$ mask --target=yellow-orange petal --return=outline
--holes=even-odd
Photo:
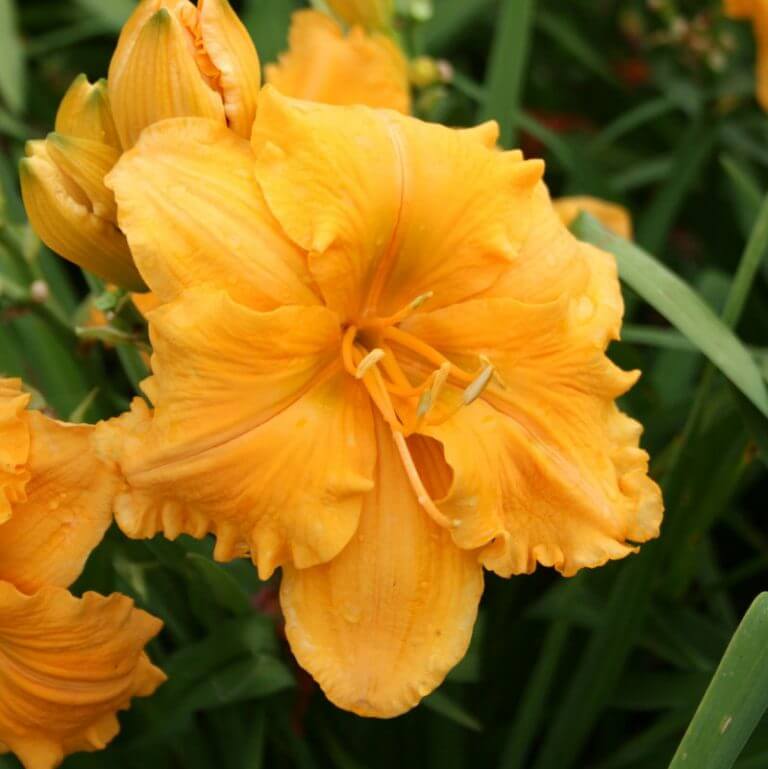
[[[25,595],[8,583],[0,581],[0,741],[19,757],[26,769],[53,769],[71,752],[101,750],[119,731],[116,712],[128,708],[133,697],[150,695],[165,679],[163,673],[151,664],[143,649],[147,642],[160,631],[162,622],[135,608],[130,598],[117,594],[107,597],[88,592],[79,600],[62,588],[45,587],[31,596]]]
[[[257,176],[268,204],[287,234],[309,253],[309,267],[328,304],[347,321],[366,314],[392,314],[426,292],[432,292],[432,306],[445,306],[492,286],[517,253],[529,226],[529,201],[544,167],[538,162],[523,162],[519,153],[498,153],[488,149],[472,135],[385,111],[359,107],[334,107],[288,99],[267,85],[262,94],[252,142],[258,151]]]
[[[199,28],[205,53],[209,56],[216,69],[227,122],[230,128],[243,138],[249,138],[255,117],[261,81],[258,55],[248,32],[227,0],[198,0]]]
[[[386,30],[391,26],[394,9],[394,0],[327,0],[328,7],[340,18],[350,25],[361,25],[367,29]]]
[[[25,498],[25,489],[30,476],[27,466],[30,444],[30,433],[25,413],[30,397],[21,391],[21,381],[17,379],[0,379],[0,524],[4,524],[11,517],[14,506]]]
[[[104,144],[119,150],[120,144],[110,107],[108,94],[107,81],[102,79],[91,85],[85,75],[81,73],[72,83],[63,98],[56,115],[55,129],[57,133]]]
[[[560,198],[553,201],[554,208],[565,225],[569,227],[581,212],[586,212],[597,218],[604,226],[623,238],[631,240],[633,235],[633,228],[631,216],[628,210],[620,205],[589,196],[573,196]]]
[[[79,576],[90,553],[98,545],[111,522],[113,501],[117,488],[117,478],[112,469],[98,460],[91,446],[93,427],[89,425],[71,425],[55,421],[38,412],[30,411],[24,415],[30,437],[29,455],[25,467],[29,477],[24,498],[13,502],[11,518],[0,526],[0,579],[11,583],[24,592],[31,593],[45,585],[68,586]]]
[[[109,68],[109,89],[114,119],[123,147],[128,148],[135,144],[144,128],[165,118],[181,116],[197,116],[209,118],[225,123],[224,108],[220,94],[204,78],[197,65],[194,50],[187,31],[175,13],[165,7],[161,7],[146,18],[125,44],[117,49]],[[146,9],[142,4],[135,13],[144,20]]]
[[[115,193],[119,209],[119,222],[129,241],[140,272],[160,301],[170,301],[186,287],[207,283],[227,289],[237,300],[257,309],[269,309],[286,304],[309,305],[318,303],[304,255],[284,234],[268,209],[253,176],[254,159],[249,144],[221,125],[205,119],[183,118],[161,122],[147,129],[134,149],[124,154],[106,182]]]
[[[200,289],[187,291],[179,299],[148,314],[153,345],[153,376],[144,385],[156,409],[153,418],[142,407],[125,422],[102,426],[102,451],[111,451],[122,468],[129,490],[117,500],[117,522],[130,537],[147,537],[161,531],[172,538],[183,532],[199,537],[210,531],[217,533],[216,558],[224,560],[250,552],[263,577],[288,560],[305,567],[335,557],[356,530],[363,494],[370,489],[374,454],[370,438],[370,407],[361,385],[340,370],[338,320],[327,308],[286,307],[263,314],[236,304],[225,292]]]
[[[280,56],[279,63],[266,67],[266,80],[287,96],[330,104],[343,105],[361,104],[373,107],[393,109],[406,114],[410,112],[410,92],[407,63],[401,51],[390,38],[379,34],[367,35],[361,27],[354,27],[346,35],[335,21],[323,14],[310,10],[296,11],[292,17],[288,51]]]
[[[451,491],[438,503],[446,514],[462,522],[454,533],[457,544],[472,548],[496,538],[483,553],[483,564],[504,576],[533,570],[537,562],[556,568],[568,577],[583,567],[595,566],[630,553],[635,543],[657,537],[663,509],[659,487],[648,478],[648,455],[639,448],[640,425],[619,412],[614,401],[634,383],[637,374],[621,372],[604,356],[605,333],[595,329],[593,315],[580,316],[580,302],[565,297],[560,301],[527,305],[510,299],[482,299],[411,318],[406,329],[464,366],[482,353],[496,368],[502,383],[491,383],[479,399],[443,423],[423,428],[425,433],[443,444],[446,460],[453,470]]]
[[[125,238],[113,222],[100,217],[94,212],[91,202],[83,190],[68,177],[51,158],[44,142],[30,142],[27,147],[28,157],[20,162],[21,189],[26,211],[33,229],[48,247],[66,259],[109,281],[132,290],[140,290],[145,286],[135,267]]]
[[[59,170],[63,174],[85,194],[90,208],[96,217],[112,223],[116,222],[116,206],[113,193],[104,185],[104,178],[118,160],[121,151],[107,144],[60,133],[50,133],[46,140],[46,151],[49,158],[57,165]]]
[[[421,508],[408,481],[389,429],[378,418],[376,430],[378,450],[375,487],[365,498],[359,531],[342,553],[327,564],[307,569],[284,568],[280,596],[289,642],[298,662],[316,679],[329,699],[340,707],[364,716],[392,717],[408,711],[440,684],[447,673],[466,653],[483,587],[482,571],[475,554],[457,549],[446,532],[436,526]]]

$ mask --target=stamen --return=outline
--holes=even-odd
[[[417,297],[396,313],[390,316],[370,320],[366,325],[370,327],[380,328],[384,328],[395,325],[408,317],[430,299],[434,296],[434,291],[427,291]]]
[[[407,445],[404,434],[395,432],[393,436],[410,483],[416,495],[418,501],[433,521],[442,528],[456,528],[459,522],[447,518],[437,507],[424,486]]]
[[[488,364],[481,372],[471,384],[464,390],[463,399],[464,405],[469,405],[477,399],[483,392],[489,383],[495,372],[493,365]]]
[[[469,383],[475,381],[473,376],[465,372],[453,364],[444,356],[432,347],[416,337],[395,327],[389,327],[383,330],[383,336],[419,355],[437,366],[441,366],[444,364],[449,364],[451,375],[460,380]]]
[[[374,366],[385,357],[386,353],[381,348],[375,348],[366,355],[363,358],[357,366],[355,372],[355,377],[358,379],[363,379],[368,370]]]
[[[342,360],[346,371],[356,377],[357,366],[355,365],[353,352],[355,339],[358,331],[357,327],[353,326],[349,326],[345,331],[342,342]]]

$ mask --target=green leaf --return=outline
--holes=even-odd
[[[617,261],[621,278],[646,301],[696,345],[728,379],[736,385],[763,414],[768,415],[768,394],[760,371],[745,346],[688,284],[642,249],[608,231],[588,214],[581,214],[572,228],[577,237],[612,253]]]
[[[25,101],[25,62],[19,34],[16,9],[14,0],[0,0],[0,94],[12,113],[20,113],[23,109]]]
[[[768,708],[768,593],[763,593],[755,599],[733,636],[705,694],[672,760],[669,769],[731,769],[753,731]]]
[[[206,583],[218,604],[228,609],[235,615],[243,615],[253,610],[247,594],[235,578],[222,566],[201,555],[194,553],[188,553],[187,558],[195,570]]]
[[[76,0],[77,4],[91,15],[96,20],[101,22],[114,32],[119,32],[123,25],[135,8],[135,3],[130,0]]]
[[[495,27],[495,31],[486,77],[486,99],[479,116],[481,120],[495,119],[500,123],[500,146],[509,147],[514,146],[516,134],[515,130],[524,80],[527,71],[528,55],[532,33],[535,0],[502,0]]]
[[[435,691],[423,700],[423,705],[457,724],[473,731],[482,731],[483,727],[480,721],[470,713],[462,706],[442,691]]]
[[[280,53],[286,50],[288,45],[288,32],[292,13],[299,7],[299,3],[294,0],[271,0],[267,3],[263,0],[245,0],[241,14],[242,20],[254,41],[262,63],[275,61]]]

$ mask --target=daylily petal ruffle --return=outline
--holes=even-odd
[[[475,554],[456,548],[445,531],[436,527],[421,508],[408,481],[388,428],[377,418],[378,453],[375,488],[365,498],[359,530],[341,554],[328,563],[308,569],[285,568],[280,593],[288,640],[299,663],[314,676],[332,703],[363,716],[392,717],[409,710],[440,684],[448,671],[463,657],[469,644],[483,587],[483,575]]]
[[[530,198],[544,166],[538,161],[523,162],[518,152],[502,153],[487,149],[475,135],[364,107],[332,107],[289,99],[268,86],[263,91],[252,140],[258,155],[257,176],[269,206],[287,234],[309,254],[309,266],[328,305],[348,321],[373,311],[390,315],[426,292],[432,292],[431,306],[446,306],[484,290],[494,283],[517,254],[529,227]]]
[[[126,233],[138,268],[160,301],[170,301],[185,288],[205,283],[226,289],[237,300],[260,311],[287,304],[305,305],[318,304],[304,254],[286,237],[266,206],[252,173],[254,158],[249,145],[223,126],[200,118],[182,118],[163,122],[148,128],[135,148],[123,156],[106,181],[116,194],[121,229]]]
[[[445,422],[422,430],[443,444],[447,463],[454,469],[451,490],[439,503],[446,515],[461,522],[454,534],[457,544],[468,548],[491,542],[482,556],[484,565],[502,575],[532,571],[537,561],[570,576],[584,566],[595,566],[630,553],[634,544],[657,536],[663,509],[659,488],[647,477],[648,457],[638,446],[641,426],[618,411],[613,401],[633,385],[637,375],[620,371],[604,356],[605,326],[593,327],[594,314],[585,316],[579,300],[564,300],[528,305],[509,299],[478,299],[462,305],[416,316],[405,324],[408,331],[466,367],[481,353],[495,365],[503,385],[491,384],[478,401],[462,409]]]
[[[96,458],[91,445],[93,427],[89,425],[73,425],[57,422],[37,412],[27,412],[24,417],[30,436],[29,453],[25,468],[29,477],[24,496],[11,504],[12,514],[9,520],[0,526],[0,579],[11,583],[24,592],[31,593],[44,585],[68,586],[79,576],[90,553],[100,542],[112,520],[112,504],[117,488],[118,480],[113,471]],[[4,400],[0,393],[0,412]]]
[[[25,498],[25,489],[31,475],[27,466],[30,444],[30,433],[25,413],[30,397],[21,390],[21,381],[17,379],[0,379],[0,524],[5,523],[11,517],[14,505]]]
[[[632,240],[633,230],[631,215],[626,208],[618,204],[588,196],[561,197],[553,202],[554,207],[565,226],[570,226],[580,213],[585,212],[590,214],[599,220],[604,226],[620,236],[628,240]]]
[[[292,17],[289,51],[281,55],[278,64],[266,67],[266,79],[282,93],[291,97],[330,104],[343,105],[361,104],[372,107],[393,109],[406,114],[410,112],[410,92],[407,63],[401,51],[390,38],[380,34],[368,35],[359,27],[355,27],[345,34],[336,22],[323,13],[307,10],[295,12]]]
[[[153,419],[141,407],[121,429],[120,423],[103,426],[102,450],[115,453],[130,488],[117,502],[117,522],[130,537],[146,537],[160,530],[171,537],[183,532],[199,537],[211,530],[217,534],[216,558],[227,559],[250,552],[264,578],[288,559],[303,567],[331,559],[344,547],[356,529],[364,492],[370,491],[373,456],[370,407],[359,383],[340,371],[338,356],[340,333],[336,316],[325,308],[286,307],[262,314],[236,304],[226,293],[203,289],[185,292],[181,299],[148,314],[153,344],[153,375],[145,387],[156,409]]]
[[[80,600],[59,587],[45,587],[33,595],[24,595],[7,582],[0,583],[0,741],[18,755],[26,769],[54,769],[68,753],[102,749],[119,731],[116,711],[127,708],[133,697],[150,695],[165,679],[163,673],[151,664],[143,649],[147,642],[159,632],[162,622],[135,608],[131,599],[120,595],[104,597],[88,592]]]

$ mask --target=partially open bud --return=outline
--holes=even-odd
[[[244,138],[249,138],[255,114],[260,82],[260,67],[257,53],[248,33],[226,0],[198,0],[197,6],[186,0],[143,0],[123,28],[109,70],[110,97],[117,130],[124,149],[130,149],[146,126],[165,118],[183,116],[200,116],[222,121]]]
[[[370,30],[385,31],[391,28],[394,11],[394,0],[327,0],[327,4],[334,14],[350,25],[359,25]]]
[[[91,85],[83,75],[75,80],[62,101],[56,119],[56,131],[43,140],[29,142],[26,149],[27,157],[20,162],[20,174],[22,195],[31,225],[46,245],[58,254],[105,279],[130,289],[141,290],[144,284],[134,266],[127,242],[116,224],[116,212],[113,194],[104,186],[103,179],[120,156],[120,145],[110,109],[105,80]]]
[[[605,227],[621,237],[631,241],[633,234],[633,226],[631,216],[627,209],[618,204],[588,196],[562,197],[553,201],[554,208],[561,220],[566,226],[570,226],[581,212],[585,212],[590,214],[600,221]]]

